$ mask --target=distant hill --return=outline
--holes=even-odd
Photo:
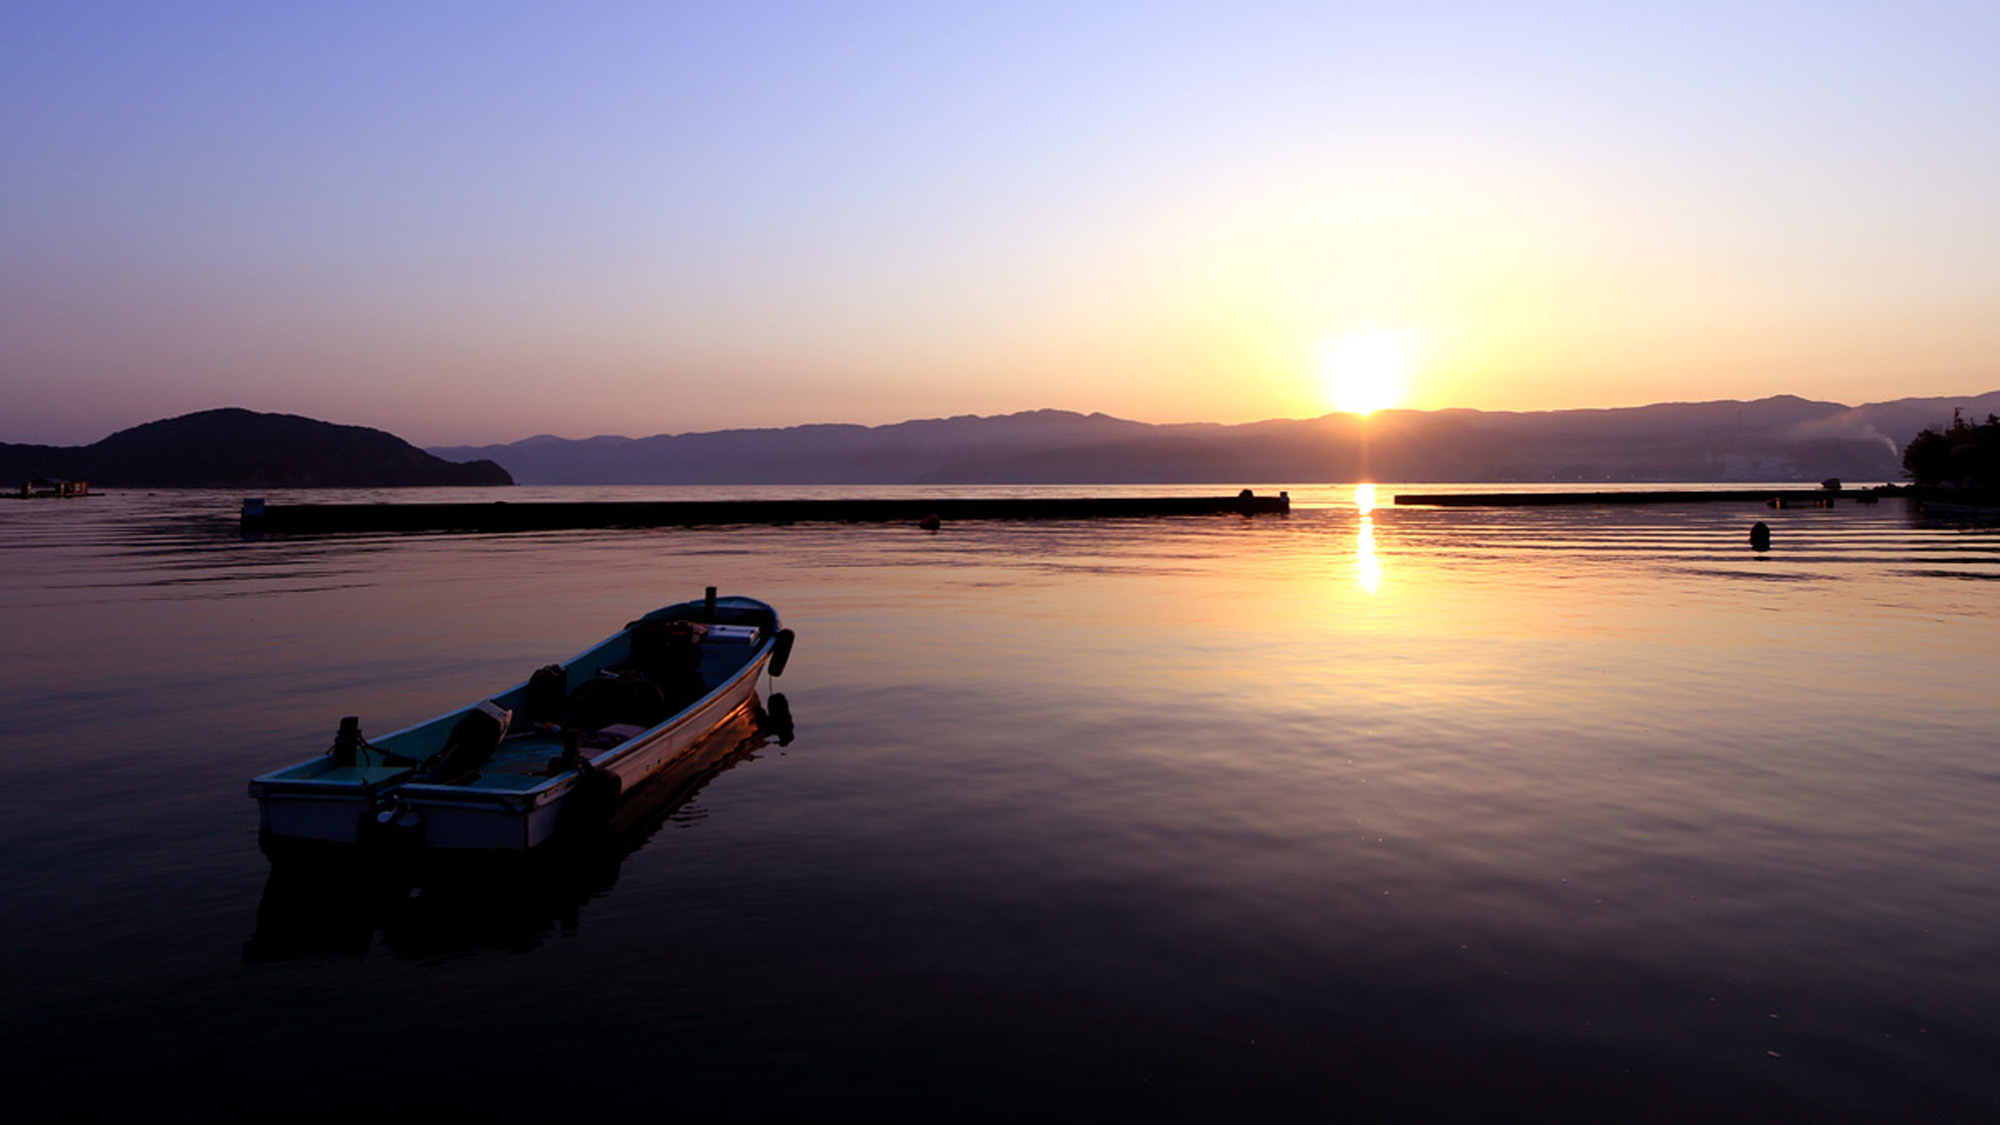
[[[94,486],[155,487],[368,487],[512,485],[508,472],[489,460],[455,463],[428,453],[389,433],[365,427],[329,423],[298,416],[224,408],[152,422],[118,432],[89,446],[63,447],[0,443],[0,484],[40,477],[87,480]]]
[[[2000,391],[1966,398],[1906,399],[1855,407],[1782,395],[1758,400],[1660,404],[1635,408],[1516,413],[1463,410],[1382,412],[1365,421],[1346,414],[1241,424],[1153,424],[1056,410],[911,421],[881,426],[825,425],[572,440],[540,435],[507,445],[432,448],[448,459],[491,458],[525,484],[911,484],[1305,482],[1369,479],[1408,482],[1648,481],[1899,480],[1901,448],[1925,427],[1948,424],[1955,407],[1976,418],[2000,410]]]

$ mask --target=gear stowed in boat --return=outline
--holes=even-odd
[[[758,677],[767,666],[774,677],[782,672],[794,640],[770,605],[745,597],[718,597],[711,586],[704,599],[656,609],[567,663],[541,668],[525,682],[472,705],[373,740],[363,738],[357,719],[343,719],[333,747],[319,757],[252,779],[248,791],[260,804],[260,838],[267,851],[293,844],[350,844],[391,838],[436,849],[524,851],[546,842],[568,823],[607,816],[620,794],[660,770],[751,700]]]

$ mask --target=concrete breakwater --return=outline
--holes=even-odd
[[[1890,485],[1877,488],[1846,490],[1822,488],[1802,489],[1700,489],[1552,492],[1412,493],[1395,494],[1394,504],[1410,506],[1479,507],[1515,507],[1530,506],[1670,504],[1710,502],[1752,502],[1784,507],[1826,505],[1842,500],[1872,504],[1885,495],[1900,495],[1902,490]]]
[[[503,532],[598,528],[842,522],[919,523],[985,520],[1100,519],[1226,514],[1249,515],[1289,513],[1289,493],[1260,497],[1246,490],[1227,497],[999,498],[850,499],[485,503],[269,504],[257,499],[244,499],[239,522],[244,535],[445,531]]]

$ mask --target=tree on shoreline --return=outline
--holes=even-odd
[[[1920,432],[1903,451],[1903,466],[1915,484],[1921,486],[1954,486],[1984,489],[2000,488],[2000,416],[1989,414],[1984,423],[1969,424],[1955,412],[1951,425],[1942,431],[1928,428]]]

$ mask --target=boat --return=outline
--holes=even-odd
[[[398,846],[441,852],[525,852],[541,847],[575,824],[601,823],[613,813],[621,795],[665,768],[741,709],[754,705],[754,689],[762,673],[782,674],[794,640],[769,604],[747,597],[719,597],[711,586],[702,599],[654,609],[568,662],[545,666],[508,690],[376,739],[365,738],[356,717],[343,718],[332,746],[319,756],[251,779],[248,794],[260,803],[260,842],[267,854],[328,845]]]
[[[518,949],[531,946],[553,930],[576,933],[586,904],[612,892],[626,862],[716,777],[755,756],[763,747],[790,745],[794,726],[786,695],[757,696],[640,785],[624,793],[610,819],[551,846],[495,863],[480,855],[445,863],[355,863],[352,848],[301,849],[274,857],[256,912],[256,928],[243,947],[243,964],[257,964],[313,956],[361,957],[378,944],[393,956],[424,960],[491,949]]]

